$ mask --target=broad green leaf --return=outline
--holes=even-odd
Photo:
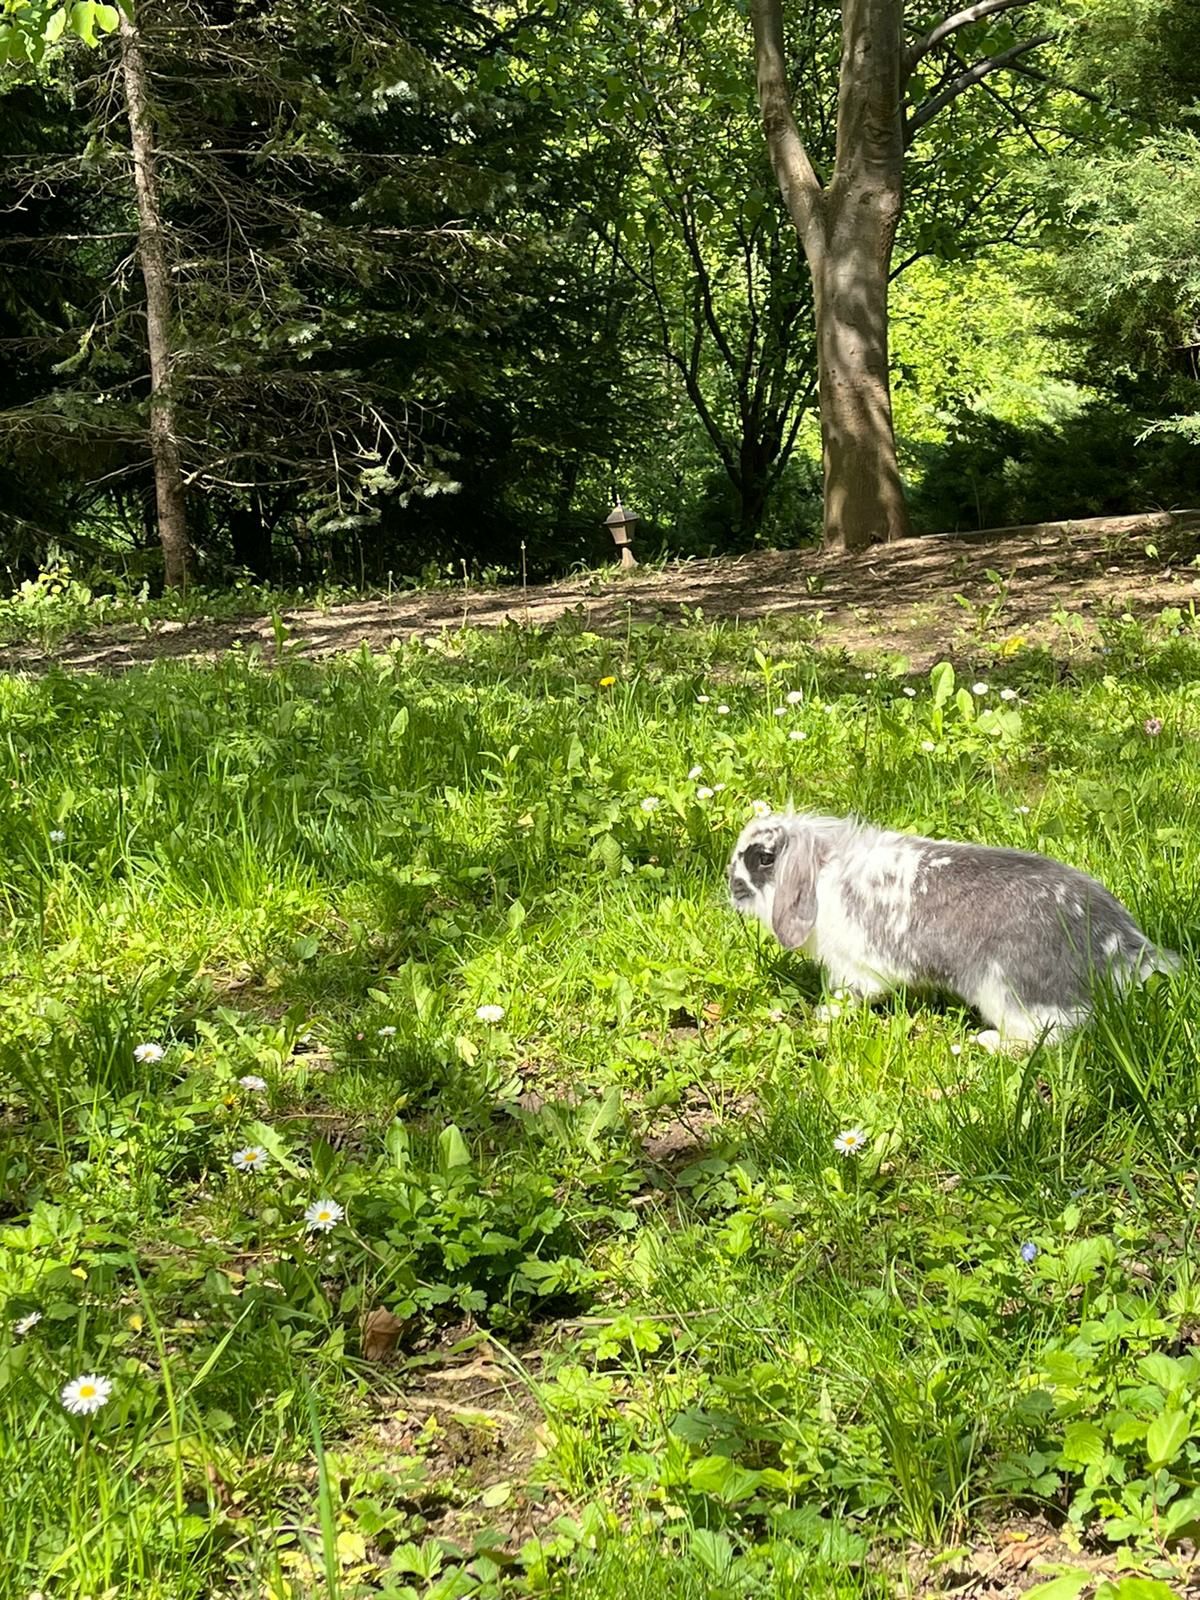
[[[1090,1279],[1105,1265],[1111,1261],[1114,1253],[1111,1239],[1103,1236],[1072,1241],[1062,1252],[1062,1267],[1068,1286],[1082,1285]]]
[[[587,1124],[584,1134],[585,1146],[594,1159],[599,1159],[602,1153],[598,1140],[600,1135],[620,1125],[624,1116],[623,1094],[620,1085],[613,1085],[608,1091]]]
[[[1162,1581],[1140,1577],[1130,1576],[1119,1579],[1116,1583],[1104,1582],[1096,1591],[1095,1600],[1181,1600],[1177,1591]]]
[[[1106,1439],[1097,1426],[1087,1421],[1069,1423],[1065,1430],[1062,1457],[1067,1464],[1094,1465],[1103,1461],[1107,1453]]]
[[[1193,1494],[1169,1504],[1160,1515],[1160,1524],[1161,1534],[1164,1539],[1173,1537],[1185,1527],[1200,1521],[1200,1495]]]
[[[1094,1573],[1083,1569],[1071,1568],[1061,1570],[1058,1575],[1047,1582],[1038,1584],[1026,1592],[1025,1600],[1076,1600],[1094,1581]]]
[[[438,1141],[441,1164],[444,1171],[449,1171],[469,1165],[471,1160],[470,1153],[462,1134],[456,1125],[452,1123],[446,1127],[440,1135]]]
[[[1175,1460],[1191,1432],[1191,1427],[1188,1414],[1178,1409],[1156,1417],[1147,1430],[1146,1446],[1149,1463],[1155,1468],[1167,1465]]]
[[[713,1577],[723,1581],[727,1580],[734,1560],[733,1546],[726,1536],[708,1529],[698,1528],[693,1530],[690,1543],[691,1551]]]
[[[734,1464],[728,1457],[717,1455],[709,1455],[699,1459],[692,1464],[688,1472],[688,1481],[692,1487],[704,1493],[719,1494],[728,1480],[734,1469]]]
[[[96,43],[95,27],[97,6],[94,0],[78,0],[71,6],[70,19],[71,31],[80,38],[85,44],[92,45]]]
[[[949,699],[955,686],[955,674],[953,666],[948,662],[940,662],[933,667],[930,673],[930,681],[932,692],[933,706],[940,709]]]
[[[1184,1387],[1188,1380],[1188,1369],[1184,1362],[1160,1352],[1154,1352],[1142,1358],[1138,1364],[1140,1372],[1151,1382],[1155,1384],[1169,1394]]]

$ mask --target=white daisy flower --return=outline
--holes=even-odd
[[[915,698],[917,693],[916,689],[911,686],[905,686],[902,691],[905,696],[909,698]]]
[[[475,1015],[478,1020],[491,1024],[498,1024],[504,1019],[505,1011],[503,1007],[496,1004],[485,1004],[477,1007]]]
[[[833,714],[836,709],[835,705],[831,703],[826,703],[823,707],[824,712],[828,714]]]
[[[989,692],[989,685],[983,681],[972,684],[972,693],[979,697],[986,696]]]
[[[314,1202],[308,1206],[304,1214],[307,1231],[311,1233],[326,1233],[331,1231],[344,1216],[344,1208],[337,1202],[331,1199],[324,1199]]]
[[[661,803],[659,797],[655,796],[648,796],[642,800],[640,804],[643,811],[649,813],[655,811]]]
[[[239,1084],[244,1090],[255,1092],[262,1092],[268,1088],[266,1080],[259,1075],[247,1074],[238,1079]]]
[[[48,835],[50,842],[57,844],[63,843],[66,838],[65,830],[55,829],[50,831]]]
[[[710,703],[711,697],[707,695],[700,695],[696,697],[696,703],[703,705]]]
[[[808,736],[806,732],[801,730],[792,730],[788,736],[789,740],[793,742],[801,742],[807,739]]]
[[[688,781],[695,781],[702,776],[703,768],[699,765],[695,765],[689,771],[687,775]]]
[[[785,1014],[783,1010],[779,1008],[772,1008],[768,1014],[770,1021],[775,1024],[781,1024],[784,1020]]]
[[[1030,807],[1027,805],[1018,805],[1014,808],[1018,814],[1027,815],[1030,813]]]
[[[864,672],[863,677],[864,681],[873,681],[877,675],[873,672]]]
[[[1018,699],[1018,692],[1010,687],[1004,687],[999,692],[999,696],[1002,700],[1009,701]]]
[[[696,798],[701,801],[710,799],[714,796],[715,790],[707,786],[700,786],[696,792]]]
[[[863,1129],[856,1127],[842,1131],[834,1140],[834,1147],[836,1151],[844,1156],[858,1155],[867,1143],[867,1137]]]
[[[726,715],[730,714],[730,707],[726,704],[719,704],[716,709],[718,714],[722,715]]]
[[[797,689],[789,692],[786,697],[786,701],[790,705],[800,704],[804,697],[803,692]]]
[[[381,1026],[377,1031],[377,1035],[382,1038],[387,1038],[395,1036],[397,1032],[396,1026],[392,1025]]]
[[[31,1331],[42,1319],[42,1312],[34,1310],[14,1323],[13,1332],[16,1337],[23,1337]]]
[[[155,1042],[148,1042],[137,1045],[134,1049],[133,1054],[135,1061],[142,1063],[156,1063],[162,1060],[166,1053],[163,1046]]]
[[[726,789],[727,785],[723,783],[719,783],[712,786],[714,793],[721,793]]]
[[[962,1052],[962,1045],[957,1043],[952,1043],[949,1048],[951,1056],[959,1056]]]
[[[754,816],[760,818],[765,817],[771,814],[773,809],[769,802],[762,800],[755,800],[752,804],[752,811]]]
[[[933,752],[936,748],[934,741],[926,739],[921,742],[920,748],[926,752]]]
[[[233,1164],[239,1171],[256,1172],[263,1171],[268,1164],[269,1159],[265,1150],[259,1146],[248,1146],[234,1152],[232,1159]]]
[[[91,1415],[98,1411],[111,1398],[112,1388],[111,1380],[96,1374],[87,1374],[74,1379],[64,1385],[61,1391],[61,1403],[71,1413],[77,1415]]]
[[[776,717],[782,717],[787,714],[787,710],[786,706],[779,706],[774,708],[772,714]]]

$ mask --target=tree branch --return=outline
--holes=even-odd
[[[1005,116],[1018,124],[1024,131],[1035,149],[1044,157],[1049,156],[1049,151],[1039,138],[1036,129],[1021,107],[1014,102],[1005,99],[993,85],[985,81],[981,85],[982,90],[999,105]]]
[[[800,428],[817,388],[818,376],[815,370],[807,379],[802,390],[795,395],[792,403],[795,408],[789,430],[782,441],[774,463],[768,473],[768,488],[773,489],[785,470],[793,452]]]
[[[1056,78],[1030,66],[1024,62],[1012,69],[1016,72],[1050,87],[1073,94],[1109,110],[1130,118],[1136,118],[1137,113],[1129,108],[1109,100],[1098,94],[1068,81]]]
[[[816,245],[814,225],[821,226],[822,186],[803,141],[795,117],[787,75],[781,0],[751,0],[751,17],[754,40],[758,99],[770,158],[787,209],[807,251],[810,240]]]
[[[1044,32],[998,53],[975,64],[951,80],[945,88],[928,99],[914,111],[905,123],[905,145],[911,144],[914,135],[940,112],[974,85],[992,73],[1008,66],[1021,56],[1056,37],[1050,32]]]
[[[917,41],[906,51],[903,64],[903,75],[906,80],[923,57],[938,47],[943,40],[959,30],[987,17],[1007,10],[1031,4],[1033,0],[978,0],[975,4],[946,18],[931,30],[929,34]]]
[[[659,320],[662,353],[680,374],[689,397],[702,424],[732,481],[736,484],[736,463],[730,446],[706,401],[699,380],[699,362],[702,322],[693,312],[693,344],[689,359],[685,360],[677,349],[671,335],[668,311],[662,296],[655,267],[655,250],[650,245],[650,270],[647,275],[639,274],[622,250],[620,257],[634,277],[648,288]]]

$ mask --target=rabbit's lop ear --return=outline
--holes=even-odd
[[[816,829],[802,828],[788,834],[776,872],[772,917],[773,930],[782,947],[790,949],[800,948],[807,942],[814,928],[817,912],[816,890],[818,873],[824,861],[824,854]]]

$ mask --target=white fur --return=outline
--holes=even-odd
[[[979,1011],[990,1026],[979,1039],[986,1049],[1056,1038],[1080,1026],[1091,1013],[1086,985],[1099,955],[1104,977],[1119,987],[1177,967],[1179,958],[1153,946],[1126,911],[1099,884],[1061,863],[1023,852],[936,841],[872,827],[855,819],[777,814],[756,819],[742,831],[729,866],[735,905],[775,932],[799,929],[787,942],[823,967],[829,986],[866,1001],[902,985],[946,987]],[[789,925],[786,905],[777,905],[776,871],[793,884],[793,904],[805,908]],[[776,852],[770,864],[763,852]]]

